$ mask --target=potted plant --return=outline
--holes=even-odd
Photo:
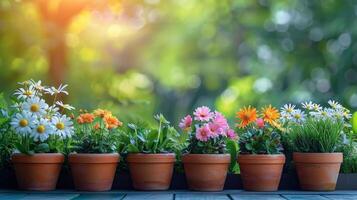
[[[180,152],[184,146],[187,138],[183,135],[180,135],[170,124],[161,113],[153,118],[158,122],[158,127],[151,127],[144,123],[128,124],[128,130],[122,133],[120,137],[120,141],[122,145],[123,152],[128,154],[126,159],[128,164],[134,189],[139,190],[167,190],[170,185],[172,177],[174,165],[176,158],[175,153]]]
[[[303,103],[302,106],[305,110],[297,109],[295,105],[287,105],[282,108],[282,120],[286,129],[288,145],[290,145],[294,152],[293,155],[293,159],[296,169],[301,189],[306,190],[324,191],[335,190],[341,164],[343,160],[343,154],[337,151],[342,142],[345,128],[348,124],[345,122],[352,117],[348,110],[335,101],[328,101],[329,107],[321,107],[320,105],[311,102]]]
[[[62,112],[66,109],[75,109],[71,106],[57,101],[57,96],[62,93],[69,95],[64,89],[68,86],[62,85],[58,88],[42,86],[40,81],[36,82],[31,80],[20,83],[22,87],[16,90],[15,94],[17,99],[13,106],[14,108],[10,123],[14,132],[18,134],[19,139],[15,144],[16,150],[11,158],[15,171],[18,185],[20,189],[31,190],[40,190],[42,191],[55,189],[58,177],[65,157],[62,153],[65,142],[73,132],[73,121]],[[49,106],[43,98],[46,95],[53,96],[53,105]]]
[[[18,135],[14,132],[10,123],[11,121],[10,114],[11,116],[11,111],[2,93],[0,93],[0,170],[4,169],[5,168],[9,168],[11,165],[10,159],[13,152],[15,148],[15,145],[18,141]]]
[[[238,129],[240,153],[238,156],[238,161],[240,168],[240,172],[243,183],[244,190],[257,191],[277,191],[280,182],[282,171],[285,161],[285,156],[281,153],[283,149],[280,139],[280,134],[278,128],[280,128],[279,121],[279,111],[270,105],[262,109],[260,115],[259,119],[256,108],[249,106],[242,109],[237,113],[237,117],[241,123],[237,125]]]
[[[237,138],[235,133],[229,126],[224,116],[217,111],[213,112],[206,106],[198,107],[193,114],[195,116],[188,115],[181,120],[180,127],[185,133],[188,133],[190,142],[185,154],[182,156],[182,160],[189,189],[203,191],[218,191],[223,190],[228,168],[231,161],[231,155],[227,153],[226,146],[227,140],[233,139]]]
[[[120,156],[117,152],[117,147],[118,143],[117,141],[119,132],[118,127],[122,127],[122,123],[109,111],[101,109],[97,109],[92,113],[83,110],[76,120],[75,133],[73,137],[73,153],[69,153],[69,162],[74,182],[74,185],[77,190],[88,191],[106,191],[111,189]]]

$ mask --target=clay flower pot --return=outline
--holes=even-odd
[[[69,155],[69,162],[72,173],[74,184],[76,190],[89,191],[107,191],[111,189],[120,156],[116,153],[100,154],[81,154],[73,153]]]
[[[17,153],[12,155],[11,160],[14,166],[16,176],[19,189],[30,190],[44,191],[55,190],[57,182],[61,169],[62,164],[64,161],[64,155],[59,153],[41,153],[32,155],[28,155]]]
[[[139,190],[166,190],[170,187],[173,171],[175,160],[175,154],[171,153],[167,154],[143,154],[139,153],[137,154],[129,154],[127,158],[128,163],[132,181],[134,189]]]
[[[238,161],[240,168],[240,172],[243,184],[243,189],[251,191],[274,191],[278,190],[279,185],[281,177],[282,171],[285,161],[285,157],[283,154],[269,155],[263,154],[265,155],[240,154],[238,157]]]
[[[335,190],[336,184],[338,177],[341,164],[343,160],[343,153],[293,153],[293,159],[296,168],[300,186],[302,190],[323,191],[328,191]]]
[[[182,161],[184,165],[185,174],[189,189],[193,190],[202,191],[219,191],[223,190],[228,169],[231,159],[230,154],[187,154],[182,156]]]

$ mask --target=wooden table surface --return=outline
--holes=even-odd
[[[32,192],[12,190],[0,190],[0,199],[15,200],[70,200],[85,200],[89,199],[110,200],[167,200],[181,200],[185,199],[196,200],[246,200],[250,199],[255,200],[357,200],[357,191],[315,192],[291,191],[265,192],[263,193],[255,192],[248,192],[240,190],[227,190],[220,192],[196,192],[181,190],[174,191],[152,192],[124,191],[114,191],[98,193],[82,192],[67,190],[59,190],[48,192]]]

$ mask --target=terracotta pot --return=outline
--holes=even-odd
[[[229,154],[187,154],[182,156],[182,161],[184,165],[185,174],[189,189],[193,190],[204,191],[219,191],[223,190],[228,169],[231,159]]]
[[[72,173],[74,184],[76,190],[89,191],[107,191],[111,189],[120,156],[116,153],[102,154],[79,154],[73,153],[69,155],[69,162]]]
[[[31,155],[27,155],[18,153],[20,154],[12,154],[11,160],[14,166],[16,176],[19,189],[30,190],[44,191],[55,190],[57,182],[61,169],[62,164],[64,161],[64,155],[59,153],[42,153]]]
[[[293,153],[293,159],[296,168],[300,186],[302,190],[323,191],[328,191],[335,190],[341,164],[343,160],[343,153]]]
[[[129,154],[127,158],[133,186],[137,190],[166,190],[170,187],[173,171],[175,160],[175,154],[172,153],[168,154],[142,154]]]
[[[285,157],[283,154],[269,155],[257,155],[245,154],[247,155],[240,154],[238,157],[238,161],[240,168],[240,172],[243,184],[243,189],[250,191],[274,191],[278,190],[279,185],[281,177],[282,171],[285,161]]]

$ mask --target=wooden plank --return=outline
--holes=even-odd
[[[73,199],[76,200],[107,200],[121,200],[123,199],[125,195],[123,194],[108,194],[105,193],[101,194],[83,194]]]
[[[0,195],[0,199],[13,200],[17,200],[22,198],[27,195],[23,194],[17,193],[1,193]]]
[[[320,195],[281,195],[285,198],[289,200],[327,200],[329,199]]]
[[[233,200],[253,200],[251,199],[258,200],[285,200],[285,198],[284,198],[279,195],[266,195],[268,194],[258,195],[254,194],[250,195],[246,194],[248,195],[242,195],[237,194],[233,195],[230,195]]]
[[[357,200],[357,195],[324,195],[322,196],[329,198],[327,199],[336,200]]]
[[[139,192],[137,193],[131,193],[126,195],[123,199],[124,200],[171,200],[169,199],[173,200],[174,199],[174,195],[173,194],[155,193],[143,193]]]
[[[80,195],[78,194],[68,194],[64,193],[60,194],[44,193],[31,193],[26,195],[22,198],[20,199],[25,200],[71,200]]]
[[[201,193],[191,193],[187,192],[189,193],[185,193],[177,194],[175,196],[175,200],[230,200],[230,198],[225,194],[219,194]]]

